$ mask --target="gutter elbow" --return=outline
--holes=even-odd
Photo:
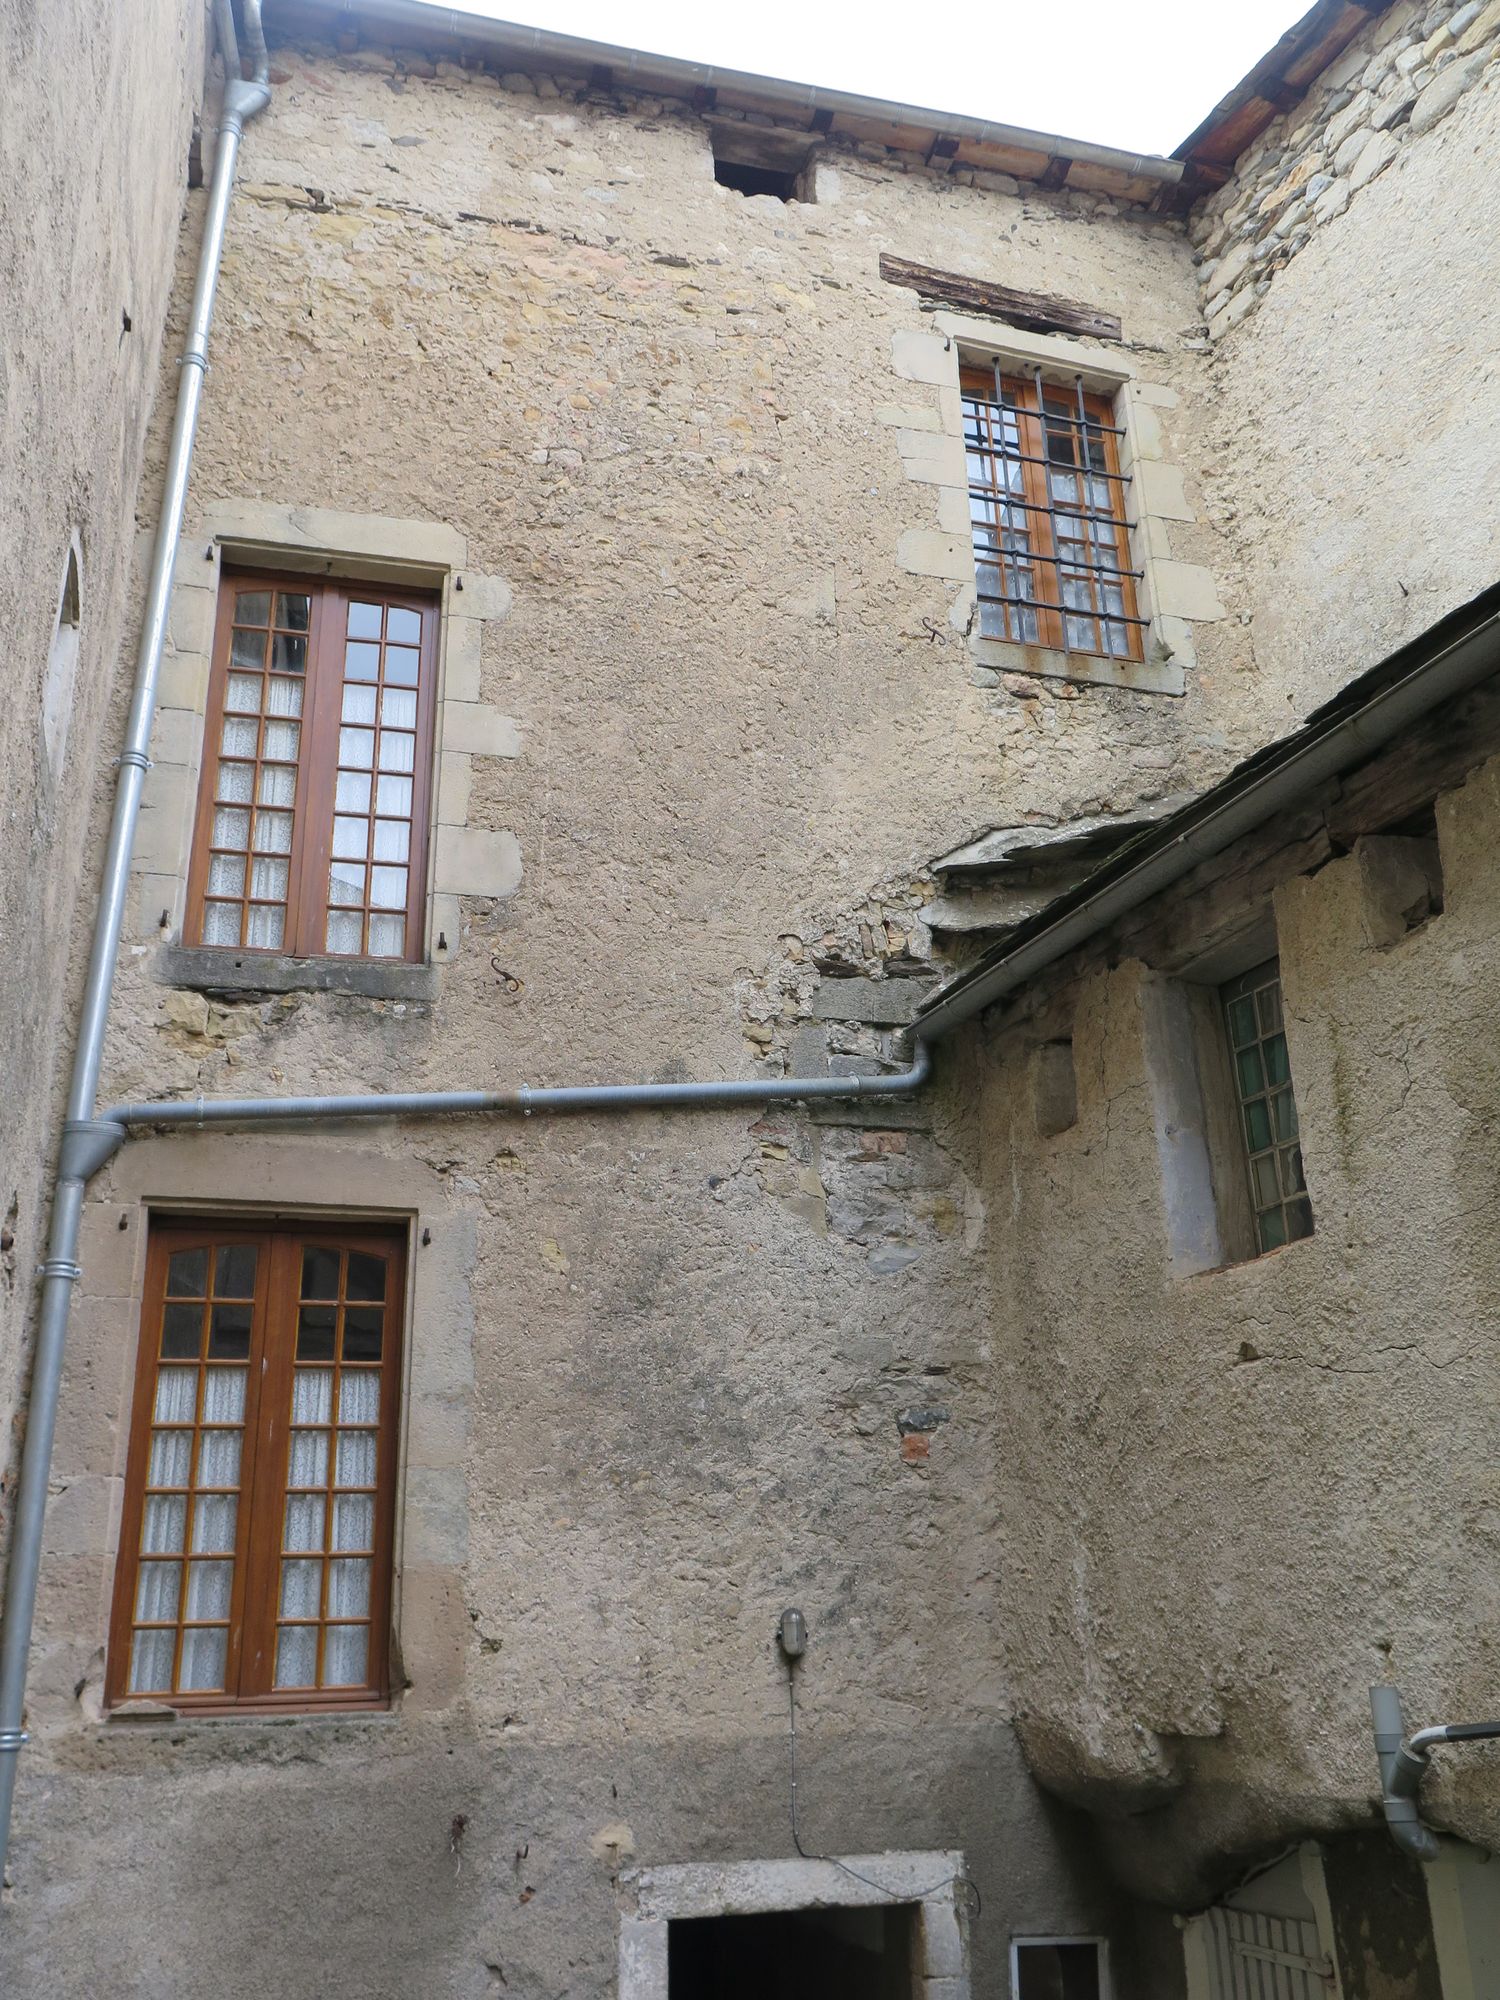
[[[1385,1794],[1382,1801],[1385,1816],[1392,1838],[1400,1849],[1420,1863],[1435,1861],[1442,1851],[1438,1837],[1420,1820],[1415,1800]]]

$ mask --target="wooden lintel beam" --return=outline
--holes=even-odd
[[[1018,291],[998,284],[924,266],[883,253],[879,260],[880,277],[886,282],[916,291],[921,296],[1030,330],[1073,333],[1110,341],[1123,338],[1120,318],[1077,301]]]

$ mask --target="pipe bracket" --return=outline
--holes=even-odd
[[[59,1174],[61,1178],[87,1182],[111,1159],[124,1143],[127,1134],[124,1126],[110,1119],[64,1121],[59,1157]]]
[[[20,1728],[13,1729],[0,1729],[0,1753],[16,1754],[30,1741],[29,1732]]]

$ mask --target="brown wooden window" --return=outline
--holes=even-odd
[[[390,959],[421,956],[438,614],[435,599],[388,587],[258,573],[227,573],[222,584],[188,901],[187,941],[232,949]]]
[[[206,1222],[152,1228],[106,1691],[111,1704],[145,1697],[193,1708],[373,1705],[385,1700],[404,1252],[399,1236],[338,1228],[264,1228]]]
[[[1130,482],[1120,474],[1117,427],[1109,398],[1084,391],[1080,379],[1070,386],[997,371],[963,370],[961,382],[971,526],[976,560],[979,637],[1086,655],[1141,661],[1145,621],[1137,614],[1136,573],[1130,568],[1126,499]]]

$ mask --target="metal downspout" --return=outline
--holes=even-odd
[[[1375,1742],[1382,1783],[1382,1803],[1390,1831],[1398,1846],[1421,1862],[1435,1860],[1443,1850],[1437,1836],[1421,1820],[1417,1800],[1421,1782],[1428,1769],[1430,1748],[1437,1743],[1484,1740],[1500,1737],[1500,1721],[1432,1725],[1415,1732],[1409,1740],[1403,1740],[1404,1723],[1399,1691],[1393,1686],[1381,1685],[1369,1689]]]
[[[131,706],[121,755],[60,1145],[15,1512],[0,1651],[0,1876],[8,1843],[18,1754],[25,1741],[24,1697],[59,1387],[73,1284],[79,1275],[76,1254],[85,1182],[120,1144],[120,1127],[93,1118],[104,1039],[127,891],[128,871],[146,770],[174,571],[206,366],[209,333],[242,131],[270,101],[269,68],[260,27],[260,0],[241,0],[256,76],[243,81],[228,0],[216,0],[216,23],[226,74],[217,148],[166,467],[164,495],[148,580]]]

